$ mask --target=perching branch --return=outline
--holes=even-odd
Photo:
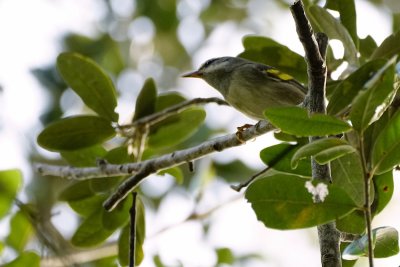
[[[308,86],[309,90],[307,100],[307,104],[310,114],[317,113],[326,113],[325,95],[327,72],[325,61],[326,50],[328,43],[328,39],[326,35],[321,33],[315,37],[311,26],[306,16],[303,5],[301,1],[296,1],[291,7],[292,14],[294,18],[298,35],[305,51],[305,57],[307,64],[309,82]],[[338,267],[342,266],[341,261],[340,246],[340,234],[336,227],[334,222],[318,226],[318,232],[321,256],[321,262],[323,267]],[[329,165],[319,165],[312,159],[312,173],[313,179],[324,181],[330,181],[330,169]],[[310,142],[319,138],[321,137],[310,137]]]
[[[118,164],[110,164],[104,161],[96,167],[79,168],[68,166],[56,166],[41,164],[36,165],[36,171],[43,175],[49,175],[78,180],[84,180],[94,178],[114,177],[124,175],[134,175],[123,182],[116,191],[105,204],[106,210],[111,210],[147,176],[158,171],[192,161],[214,152],[219,152],[228,148],[243,145],[245,142],[253,139],[274,129],[272,125],[266,121],[261,120],[255,125],[247,128],[242,131],[213,139],[191,148],[185,149],[161,156],[157,158],[151,159],[136,163]]]
[[[154,159],[152,159],[136,163],[120,165],[113,165],[112,168],[131,170],[138,172],[121,183],[116,192],[109,197],[104,203],[104,207],[109,211],[111,210],[122,200],[146,177],[161,170],[165,169],[200,158],[206,155],[217,151],[219,152],[225,149],[237,146],[243,145],[245,141],[248,141],[268,132],[275,128],[269,122],[262,120],[255,125],[249,127],[242,131],[205,142],[197,146],[167,154]]]

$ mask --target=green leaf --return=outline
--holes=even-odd
[[[225,264],[232,265],[234,262],[235,258],[233,253],[231,249],[227,248],[223,247],[225,248],[220,248],[216,249],[217,259],[217,264]]]
[[[309,12],[308,12],[310,20],[318,27],[318,31],[326,33],[330,39],[336,39],[341,41],[344,47],[344,58],[348,61],[350,65],[358,65],[357,52],[356,46],[351,36],[345,27],[326,10],[323,8],[316,5],[309,6]]]
[[[304,186],[307,179],[303,179],[298,176],[285,174],[277,174],[271,176],[258,179],[251,184],[247,189],[245,195],[246,199],[251,203],[252,207],[255,212],[258,219],[264,223],[266,227],[277,229],[294,229],[310,227],[320,225],[344,216],[354,210],[356,207],[353,202],[345,192],[339,188],[333,185],[328,185],[329,194],[323,202],[319,203],[314,203],[311,195]]]
[[[253,61],[262,63],[267,65],[271,65],[283,72],[290,74],[298,80],[303,82],[307,82],[307,69],[306,64],[303,57],[289,49],[289,48],[277,42],[272,39],[260,36],[249,35],[243,38],[243,44],[245,51],[237,56],[248,59]]]
[[[181,94],[173,92],[169,92],[169,93],[162,94],[157,97],[156,104],[156,112],[162,111],[163,110],[169,107],[180,103],[186,100]]]
[[[215,170],[215,176],[220,177],[222,177],[226,182],[230,183],[239,182],[243,181],[243,178],[248,177],[252,175],[257,171],[244,163],[240,160],[232,160],[234,161],[226,162],[219,162],[213,161],[211,162],[211,166],[212,170]],[[210,169],[209,172],[211,171]]]
[[[373,181],[375,189],[375,197],[374,202],[372,208],[373,214],[377,214],[383,210],[392,198],[394,190],[393,172],[392,171],[388,171],[388,172],[378,175],[377,175],[373,177]]]
[[[342,157],[332,161],[331,166],[332,179],[334,184],[343,189],[347,194],[354,202],[358,207],[363,207],[364,203],[365,194],[364,185],[364,175],[360,157],[358,153],[354,151],[354,153],[347,154]]]
[[[103,208],[102,208],[97,211],[99,212],[94,212],[88,217],[84,219],[77,229],[72,238],[71,242],[74,246],[83,247],[88,247],[100,244],[108,238],[113,232],[113,230],[109,230],[104,227],[102,223],[103,212],[105,212]]]
[[[59,55],[57,59],[57,67],[61,75],[70,87],[78,94],[85,104],[99,115],[110,121],[118,121],[118,114],[114,112],[117,104],[115,89],[111,80],[107,75],[95,62],[88,58],[76,53],[66,52]]]
[[[265,148],[260,151],[260,157],[263,162],[267,165],[278,171],[300,175],[308,177],[311,177],[311,161],[309,160],[300,161],[296,169],[291,169],[291,160],[293,156],[300,147],[299,145],[293,145],[285,143],[282,143]]]
[[[67,151],[61,151],[60,153],[63,158],[71,165],[77,167],[85,167],[96,166],[97,160],[104,158],[107,152],[103,146],[99,145],[89,147],[75,150]]]
[[[206,116],[205,110],[196,108],[192,108],[184,111],[180,113],[169,118],[172,122],[166,124],[162,121],[162,125],[155,128],[149,136],[148,141],[149,147],[154,148],[161,148],[175,145],[183,141],[192,135],[198,128],[204,120]]]
[[[271,123],[283,131],[298,136],[316,136],[333,135],[349,131],[352,128],[347,123],[332,116],[321,114],[314,114],[310,116],[304,108],[296,107],[277,107],[268,109],[263,113]]]
[[[395,58],[392,58],[364,85],[364,90],[360,91],[353,101],[350,117],[353,127],[360,132],[362,132],[371,124],[380,118],[384,112],[390,105],[396,94],[398,86],[394,88],[393,84],[394,80],[395,62]]]
[[[98,194],[96,195],[90,196],[82,199],[76,200],[72,200],[68,201],[69,206],[77,213],[82,216],[84,217],[88,217],[91,215],[96,212],[102,211],[102,205],[103,203],[106,199],[106,195],[102,195]]]
[[[74,150],[92,146],[103,142],[111,138],[115,135],[114,129],[109,121],[101,117],[84,115],[86,116],[76,116],[64,118],[49,125],[40,133],[37,139],[40,146],[49,150],[53,151]]]
[[[372,149],[372,153],[371,160],[373,172],[375,174],[381,174],[391,170],[397,165],[400,164],[400,111],[397,111],[383,130],[380,132]]]
[[[6,170],[0,171],[0,218],[4,217],[8,212],[12,206],[16,196],[19,191],[21,187],[23,182],[22,173],[17,169]]]
[[[1,266],[4,267],[19,267],[23,266],[36,267],[40,267],[40,256],[35,253],[31,251],[24,251],[26,252],[22,252],[17,258],[10,262],[3,265]]]
[[[114,209],[111,212],[103,213],[102,221],[104,228],[108,229],[109,230],[114,230],[124,225],[128,222],[129,218],[129,211],[132,205],[132,195],[130,194]]]
[[[22,252],[30,239],[31,239],[34,233],[34,229],[26,216],[23,212],[19,211],[13,215],[10,221],[10,229],[9,234],[6,239],[6,244],[19,252]]]
[[[348,108],[357,94],[361,91],[371,78],[371,74],[375,73],[385,65],[385,60],[380,59],[368,62],[347,77],[346,79],[339,83],[331,95],[327,109],[328,114],[337,115],[348,111]]]
[[[134,121],[141,118],[151,114],[155,112],[155,108],[157,96],[157,91],[156,86],[154,80],[150,78],[146,80],[137,98],[136,103],[135,112],[133,120]]]
[[[380,227],[372,230],[374,250],[374,257],[378,258],[382,258],[389,257],[395,255],[399,253],[398,236],[397,230],[392,227]],[[356,240],[349,244],[343,252],[342,257],[345,259],[352,260],[360,258],[358,257],[368,256],[368,239],[367,235],[363,235],[362,237]]]
[[[361,234],[365,233],[365,229],[366,229],[364,212],[360,210],[355,210],[349,214],[344,217],[337,220],[336,221],[336,227],[339,231],[348,233],[357,234],[361,235]]]
[[[362,56],[366,58],[370,58],[374,51],[376,50],[377,46],[377,45],[374,39],[369,35],[363,39],[359,39],[359,50]]]
[[[358,42],[357,30],[356,19],[356,12],[354,0],[328,0],[326,4],[326,8],[338,11],[340,14],[340,19],[341,23],[345,26],[352,38],[354,43],[357,44]]]
[[[293,156],[291,163],[292,168],[296,168],[299,160],[303,158],[309,157],[313,156],[316,161],[320,164],[325,164],[331,161],[344,155],[355,151],[355,148],[350,145],[344,140],[336,138],[323,138],[310,143],[303,146],[298,150],[296,152]]]
[[[399,54],[400,52],[400,45],[399,47],[400,39],[400,31],[396,31],[398,32],[394,33],[386,38],[382,43],[374,52],[371,56],[371,59],[382,58],[390,59],[394,56]]]
[[[66,201],[79,200],[93,195],[94,193],[91,189],[90,184],[90,180],[86,180],[82,181],[77,181],[73,183],[62,191],[60,194],[59,199],[62,201]]]
[[[374,251],[374,257],[379,258],[384,258],[396,255],[399,253],[399,239],[398,232],[395,228],[391,227],[380,227],[373,230],[376,234],[376,241]]]
[[[142,201],[137,196],[136,207],[136,231],[135,254],[135,265],[138,266],[143,260],[144,256],[143,245],[145,237],[145,218],[144,207]],[[122,230],[119,236],[118,243],[118,258],[121,265],[124,266],[129,264],[129,242],[130,230],[130,226],[128,223]]]
[[[182,184],[184,179],[184,175],[181,169],[182,168],[177,167],[173,167],[165,170],[163,170],[158,173],[159,175],[163,175],[168,174],[174,177],[176,182],[179,184]]]

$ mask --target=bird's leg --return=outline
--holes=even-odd
[[[243,140],[242,135],[243,132],[249,128],[253,126],[254,125],[249,124],[245,124],[245,125],[237,127],[237,129],[236,136],[238,140],[242,143],[245,143],[245,140]]]

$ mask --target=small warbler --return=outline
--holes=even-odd
[[[221,93],[226,101],[232,106],[249,117],[257,120],[264,119],[263,111],[269,107],[292,106],[302,103],[308,90],[291,76],[280,71],[270,66],[235,57],[221,57],[210,59],[202,64],[199,69],[183,75],[182,77],[190,77],[201,78]]]

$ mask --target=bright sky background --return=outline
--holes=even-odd
[[[40,131],[38,117],[47,102],[46,95],[36,80],[30,73],[30,69],[46,65],[54,61],[60,50],[59,40],[65,32],[71,31],[90,35],[96,30],[91,27],[91,23],[103,15],[101,1],[89,0],[72,1],[66,0],[0,0],[0,84],[2,88],[0,92],[0,169],[21,168],[26,177],[30,177],[30,168],[25,158],[26,148],[31,146],[32,138]],[[160,251],[165,263],[174,264],[178,256],[188,266],[210,266],[215,259],[212,250],[208,247],[210,243],[216,246],[226,246],[243,253],[263,248],[268,263],[254,266],[269,266],[273,267],[297,266],[299,262],[304,262],[310,267],[319,266],[319,252],[316,248],[316,230],[278,231],[265,228],[255,220],[253,212],[243,200],[238,200],[212,215],[212,219],[218,219],[211,229],[210,240],[203,240],[200,223],[188,223],[147,240],[145,250],[149,252]],[[241,39],[244,34],[253,33],[243,29],[239,30],[229,22],[220,27],[194,56],[194,68],[210,57],[225,55],[235,55],[242,51]],[[379,44],[389,33],[390,23],[384,13],[377,13],[376,9],[361,0],[357,4],[358,30],[361,37],[371,34]],[[174,209],[174,214],[149,214],[148,236],[163,226],[176,223],[186,215],[194,205],[193,199],[185,192],[179,192],[164,201],[163,205],[180,205],[180,209]],[[289,11],[281,14],[275,14],[281,23],[269,25],[272,29],[272,34],[268,31],[269,35],[297,52],[302,53],[302,49],[295,33],[294,24]],[[245,146],[233,149],[230,153],[223,153],[213,156],[219,160],[228,160],[240,154],[246,154],[245,161],[255,166],[261,166],[257,151],[272,139],[268,137],[261,137]],[[400,212],[400,187],[396,182],[396,191],[389,208],[375,218],[374,222],[376,226],[388,225],[393,226],[400,230],[400,223],[397,216]],[[236,126],[248,122],[248,119],[231,110],[212,107],[206,107],[210,114],[224,111],[225,119],[208,115],[207,123],[225,125],[234,132]],[[199,206],[212,206],[238,196],[224,184],[215,181],[206,194],[208,204]],[[180,82],[181,91],[191,97],[217,96],[216,92],[199,81],[187,80]],[[254,0],[250,11],[253,17],[259,18],[259,34],[265,34],[262,17],[268,16],[270,1]],[[400,255],[388,259],[376,261],[376,266],[398,266],[400,262]],[[61,215],[54,221],[61,225],[65,218]],[[160,183],[161,179],[154,178],[148,185]],[[255,151],[250,158],[246,152],[250,149]],[[151,266],[148,258],[142,266]],[[156,221],[163,221],[163,225],[158,225]],[[193,250],[198,257],[193,258]],[[277,29],[276,24],[283,28]],[[0,235],[5,233],[0,229]]]

